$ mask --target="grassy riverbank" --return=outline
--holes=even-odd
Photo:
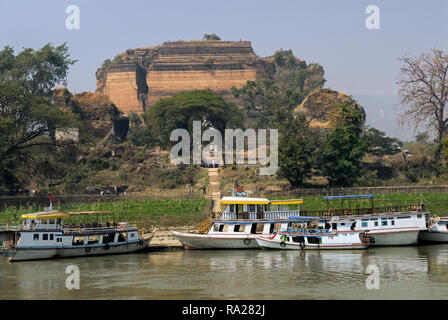
[[[136,222],[146,227],[153,226],[169,226],[190,225],[201,222],[205,219],[206,210],[209,200],[205,199],[200,199],[178,200],[173,199],[165,200],[157,200],[150,199],[146,200],[127,200],[115,202],[99,202],[87,204],[67,204],[54,206],[54,209],[66,212],[75,211],[111,211],[111,214],[99,214],[97,218],[101,221],[111,221],[114,217],[116,221],[123,221]],[[21,214],[42,211],[43,208],[30,206],[21,208],[9,207],[0,212],[0,223],[13,222],[19,222]],[[92,221],[96,218],[94,214],[88,217],[84,216],[85,221]]]
[[[87,204],[72,204],[56,205],[54,209],[67,212],[72,211],[111,211],[112,214],[99,215],[99,219],[103,221],[112,220],[112,216],[117,221],[123,221],[136,222],[145,227],[172,226],[177,226],[194,225],[204,220],[208,211],[210,204],[208,199],[200,199],[178,200],[174,199],[162,200],[156,200],[148,199],[146,200],[127,200],[115,202],[99,202]],[[448,216],[448,193],[414,193],[410,194],[380,194],[374,196],[375,207],[397,206],[418,204],[422,201],[425,205],[426,209],[433,215]],[[13,222],[19,222],[21,214],[42,211],[43,208],[29,206],[20,208],[10,207],[0,211],[0,223]],[[303,197],[304,203],[300,208],[305,211],[324,210],[326,205],[325,200],[321,197]],[[352,208],[361,207],[370,207],[370,199],[359,199],[357,205],[354,200],[349,201]],[[337,209],[341,207],[341,200],[335,200],[328,206]],[[91,216],[89,218],[83,217],[92,221],[97,217]],[[348,207],[347,199],[344,203],[344,207]]]

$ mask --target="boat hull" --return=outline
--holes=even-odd
[[[380,232],[376,232],[372,230],[369,233],[370,236],[374,237],[375,243],[371,246],[391,246],[410,245],[414,245],[418,243],[418,238],[419,230],[402,231]]]
[[[368,245],[361,243],[342,243],[336,244],[338,243],[330,244],[308,244],[300,246],[299,244],[291,243],[287,243],[277,240],[257,237],[256,240],[259,246],[263,249],[270,249],[293,250],[346,250],[363,249],[367,249]]]
[[[424,230],[426,231],[421,231],[419,234],[419,241],[431,243],[444,243],[448,242],[448,232],[430,231],[428,231]]]
[[[183,245],[187,249],[255,249],[259,248],[257,241],[255,239],[256,235],[250,234],[238,235],[223,235],[197,234],[181,233],[173,231],[172,232],[174,235]]]
[[[110,244],[107,250],[105,245],[93,246],[83,245],[78,247],[60,248],[21,248],[19,247],[14,250],[8,260],[11,261],[40,260],[58,258],[67,258],[102,255],[120,254],[136,252],[145,249],[148,245],[152,238],[146,238],[141,241],[137,241],[120,244]]]

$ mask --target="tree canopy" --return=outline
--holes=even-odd
[[[214,34],[204,34],[203,39],[204,40],[221,40],[221,39],[218,35]]]
[[[305,97],[312,91],[322,87],[325,82],[323,68],[317,64],[307,64],[293,56],[292,51],[278,51],[267,64],[269,71],[265,78],[260,79],[253,81],[247,81],[246,85],[238,89],[234,87],[231,89],[234,96],[242,99],[247,115],[257,118],[258,127],[277,126],[276,114],[281,108],[290,111],[302,102]]]
[[[0,175],[4,177],[13,177],[15,172],[14,168],[20,163],[25,164],[36,156],[36,152],[32,152],[34,147],[56,145],[55,134],[56,130],[65,131],[80,125],[77,118],[73,115],[63,111],[53,105],[51,99],[54,87],[58,84],[66,82],[68,67],[75,62],[69,58],[68,49],[65,44],[57,47],[48,44],[39,50],[25,49],[15,56],[12,47],[5,47],[0,53]]]
[[[366,145],[361,136],[362,130],[356,125],[362,121],[362,114],[357,110],[344,105],[339,106],[341,114],[346,115],[342,117],[343,121],[340,125],[336,126],[333,131],[327,134],[326,141],[323,148],[323,152],[321,168],[325,176],[328,178],[330,185],[335,186],[343,186],[347,187],[352,186],[360,175],[361,161],[366,151]]]
[[[285,119],[281,128],[281,134],[279,142],[279,176],[287,179],[291,186],[295,188],[302,186],[305,179],[311,176],[312,170],[315,166],[318,147],[318,143],[316,143],[318,138],[309,127],[308,121],[303,113],[295,117],[289,117]]]
[[[215,94],[209,90],[194,90],[196,91],[183,92],[168,98],[161,99],[145,113],[146,124],[149,126],[152,136],[160,146],[168,146],[171,132],[175,129],[187,129],[192,135],[193,121],[201,120],[202,130],[213,127],[223,132],[225,128],[239,128],[243,126],[242,113],[235,104],[226,102],[221,96]]]

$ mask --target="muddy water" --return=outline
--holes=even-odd
[[[126,255],[9,263],[0,259],[0,299],[448,299],[448,245],[431,245],[433,246],[377,248],[357,251],[270,251],[258,250],[149,252]],[[68,290],[66,286],[66,267],[75,264],[80,272],[80,289]],[[366,273],[367,268],[379,271],[379,278],[373,278],[376,274]],[[379,289],[367,289],[366,280],[371,288],[379,283]]]

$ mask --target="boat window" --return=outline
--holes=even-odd
[[[105,244],[110,243],[114,241],[115,233],[111,233],[103,235],[103,244]]]
[[[311,244],[320,244],[321,242],[320,238],[316,237],[308,237],[308,243]]]
[[[49,224],[54,224],[55,222],[55,220],[54,219],[50,219],[49,222]]]
[[[99,242],[100,236],[98,235],[92,235],[88,237],[88,244],[98,244]]]
[[[33,236],[33,240],[39,240],[39,234],[34,234]]]
[[[391,222],[391,225],[395,225],[395,221],[393,219]]]
[[[73,245],[83,245],[84,243],[84,237],[80,236],[76,236],[74,237],[73,238]]]
[[[54,240],[54,234],[50,234],[50,240]]]
[[[235,205],[234,204],[230,204],[229,208],[229,212],[232,213],[236,212],[235,211]]]
[[[360,221],[369,221],[369,219],[363,219]]]
[[[57,242],[62,242],[62,238],[57,238]]]
[[[337,230],[337,223],[332,223],[332,229]]]
[[[368,227],[368,222],[362,222],[362,226],[363,228]]]
[[[135,237],[135,233],[131,233],[131,238],[134,238]]]
[[[378,221],[375,221],[374,224],[375,227],[379,226],[378,225]]]
[[[387,220],[383,220],[385,221],[382,221],[382,226],[387,226],[388,224]]]
[[[294,228],[303,228],[303,223],[295,222],[291,222],[293,223],[290,223],[289,227]]]
[[[264,224],[260,223],[254,223],[253,225],[252,223],[251,229],[251,233],[254,234],[262,234],[264,229]]]
[[[257,207],[257,212],[263,212],[263,205],[258,204]]]
[[[48,234],[43,234],[43,239],[41,240],[48,240]]]
[[[234,232],[244,232],[245,225],[235,225],[234,228]]]
[[[293,242],[298,243],[304,243],[304,237],[302,236],[296,236],[292,238]]]
[[[213,231],[218,232],[221,225],[217,224],[214,224],[213,229]]]
[[[393,217],[388,217],[389,220],[393,220],[395,218]]]
[[[252,204],[250,204],[249,207],[249,212],[256,212],[256,205]]]
[[[400,219],[407,219],[412,217],[409,216],[398,216],[395,218]]]
[[[422,218],[422,214],[418,214],[417,217],[417,218],[421,219],[419,218]]]
[[[118,242],[125,242],[126,240],[126,236],[127,236],[125,232],[121,232],[123,233],[119,233],[118,240]]]

